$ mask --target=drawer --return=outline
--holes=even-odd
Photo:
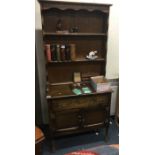
[[[71,109],[84,108],[89,108],[103,105],[104,106],[110,104],[110,95],[106,94],[108,95],[98,95],[86,96],[82,96],[74,98],[61,99],[53,100],[52,101],[50,104],[50,108],[51,107],[53,111],[59,111]]]
[[[66,110],[75,109],[83,107],[85,107],[85,105],[83,104],[79,104],[79,99],[71,98],[67,98],[69,99],[63,99],[53,100],[50,106],[51,106],[52,110],[57,111],[61,111]]]
[[[93,96],[89,96],[81,98],[79,101],[80,104],[85,104],[85,107],[95,107],[101,105],[103,105],[104,106],[109,104],[110,102],[109,103],[110,99],[108,95],[95,95]]]

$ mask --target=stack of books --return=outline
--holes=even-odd
[[[76,58],[75,48],[75,44],[62,45],[58,44],[46,44],[45,46],[45,50],[46,58],[48,62],[53,61],[66,61],[75,60]]]

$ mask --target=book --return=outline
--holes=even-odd
[[[58,43],[56,46],[57,57],[57,61],[61,61],[60,52],[60,45]]]
[[[71,60],[75,60],[76,58],[76,48],[75,44],[70,44],[70,54]]]
[[[56,49],[56,45],[52,44],[54,45],[51,45],[52,60],[54,61],[57,61],[57,54]]]
[[[49,63],[51,60],[51,55],[50,44],[46,44],[45,47],[46,58]]]
[[[61,45],[60,52],[61,61],[65,61],[65,45]]]
[[[81,73],[79,72],[74,72],[73,75],[73,81],[76,83],[81,82]]]
[[[82,91],[85,95],[86,94],[92,93],[92,92],[89,87],[82,87]]]
[[[67,60],[71,60],[70,53],[70,45],[66,45],[65,48],[66,46],[65,51],[65,59]]]
[[[74,94],[79,95],[83,94],[82,93],[82,92],[79,88],[75,88],[72,90]]]

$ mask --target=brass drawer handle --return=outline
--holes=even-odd
[[[80,121],[84,124],[85,120],[84,118]]]
[[[81,115],[80,115],[78,115],[78,119],[80,119],[81,121],[82,117]]]

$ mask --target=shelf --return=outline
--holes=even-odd
[[[62,84],[50,85],[48,87],[48,92],[46,98],[48,99],[52,99],[67,98],[72,97],[87,96],[100,94],[111,93],[112,91],[110,88],[108,91],[104,92],[98,92],[94,91],[94,90],[89,82],[85,83],[86,84],[85,86],[89,87],[91,89],[92,93],[77,95],[72,92],[72,88],[71,88],[73,83],[69,82],[71,83],[66,84],[68,83],[64,84],[66,83]]]
[[[47,32],[43,32],[43,35],[46,36],[50,35],[51,36],[107,36],[107,34],[105,33],[59,33]]]
[[[87,96],[96,95],[101,94],[112,93],[112,90],[108,90],[110,91],[102,92],[94,92],[87,94],[76,95],[74,94],[65,95],[53,96],[48,95],[47,94],[46,99],[54,99],[67,98],[74,97]]]
[[[106,60],[103,58],[99,58],[94,60],[83,59],[79,59],[72,61],[73,60],[67,61],[55,61],[47,62],[47,64],[57,64],[61,63],[59,64],[64,63],[72,63],[85,62],[103,62]]]

